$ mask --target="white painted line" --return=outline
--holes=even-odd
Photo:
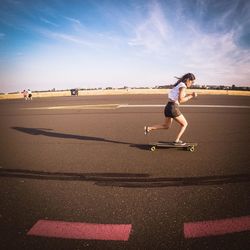
[[[125,105],[123,104],[121,105],[119,105],[118,108],[137,108],[152,107],[165,107],[165,105],[150,104],[142,105],[135,105],[125,104]]]
[[[250,109],[250,106],[246,106],[226,105],[180,105],[181,108],[235,108],[246,109]],[[117,109],[118,108],[136,108],[153,107],[165,107],[165,105],[152,104],[146,105],[132,105],[126,104],[128,105],[118,105]]]
[[[165,107],[165,104],[134,104],[136,105],[130,104],[97,104],[93,105],[84,105],[64,106],[56,106],[46,107],[26,108],[21,108],[24,110],[58,110],[62,109],[63,110],[68,109],[66,110],[83,109],[87,110],[94,109],[108,109],[127,108],[160,108]],[[243,106],[229,105],[180,105],[181,108],[227,108],[246,109],[250,109],[250,106],[246,106],[242,105]]]
[[[182,107],[200,108],[238,108],[249,109],[250,107],[250,106],[246,106],[232,105],[179,105]]]
[[[115,109],[120,106],[118,105],[120,104],[98,104],[94,105],[78,105],[60,106],[44,107],[28,108],[24,108],[22,109],[31,110],[52,110],[69,109]]]

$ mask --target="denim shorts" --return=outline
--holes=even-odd
[[[165,117],[169,117],[173,118],[177,117],[181,115],[181,113],[179,109],[179,105],[177,103],[173,102],[168,102],[166,106],[165,107],[164,111]]]

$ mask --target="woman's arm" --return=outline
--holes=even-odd
[[[186,95],[186,91],[184,90],[187,89],[183,87],[179,89],[179,97],[178,99],[179,103],[184,103],[191,99],[195,97],[197,97],[197,93],[194,92],[191,94]]]

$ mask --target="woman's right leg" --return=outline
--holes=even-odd
[[[179,116],[174,118],[176,122],[180,125],[180,129],[175,141],[175,142],[179,142],[181,137],[185,131],[188,125],[188,124],[184,116],[182,115]]]
[[[147,126],[146,128],[147,132],[150,132],[152,130],[167,129],[169,129],[171,126],[173,120],[174,119],[170,117],[166,117],[164,122],[163,124],[159,124],[151,126]]]

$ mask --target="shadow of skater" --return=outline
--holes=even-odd
[[[149,151],[150,149],[150,145],[148,144],[130,144],[130,147],[135,148],[142,150]]]
[[[33,128],[17,127],[13,127],[11,128],[21,132],[32,135],[41,135],[51,137],[69,139],[73,139],[89,141],[95,141],[104,142],[115,143],[120,144],[131,145],[131,143],[119,141],[111,140],[99,137],[85,136],[80,135],[68,134],[58,132],[54,132],[52,129],[38,128]]]

